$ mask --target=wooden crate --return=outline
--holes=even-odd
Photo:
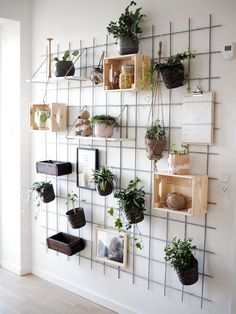
[[[147,70],[151,65],[151,57],[139,54],[132,54],[130,55],[125,55],[114,57],[104,59],[104,75],[103,79],[104,85],[104,90],[111,91],[133,91],[146,90],[150,89],[150,82],[148,81],[144,83],[143,79],[145,74]],[[134,65],[134,83],[130,89],[112,89],[112,85],[110,81],[110,78],[114,72],[121,71],[121,66],[124,64]]]
[[[207,212],[208,192],[208,175],[175,175],[167,173],[154,173],[154,177],[153,204],[154,209],[180,214],[191,216],[195,216],[203,214]],[[167,196],[169,192],[174,192],[183,194],[186,200],[187,205],[185,209],[179,210],[175,210],[167,208],[165,204]]]
[[[38,109],[46,110],[50,110],[50,127],[46,130],[49,130],[53,132],[65,132],[67,129],[67,111],[66,104],[58,103],[52,103],[50,104],[31,104],[30,107],[30,125],[32,130],[39,130],[39,128],[36,122],[36,113]]]

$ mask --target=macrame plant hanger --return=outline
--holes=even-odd
[[[148,125],[150,125],[150,121],[151,121],[151,125],[152,127],[155,121],[154,119],[155,111],[155,107],[157,104],[157,119],[159,123],[163,128],[164,126],[164,120],[163,103],[162,90],[161,81],[160,70],[158,69],[155,74],[155,75],[151,77],[152,91],[152,97],[149,114],[148,119]],[[154,154],[154,150],[158,147],[155,146],[160,145],[160,149],[163,150],[166,143],[165,141],[156,141],[154,145],[150,148],[152,154]],[[154,161],[154,171],[157,171],[157,161],[163,157],[160,153],[159,156],[155,156],[155,157],[150,159]],[[159,44],[158,57],[158,61],[159,65],[161,63],[162,47],[162,43],[160,40]],[[147,142],[146,140],[146,144],[147,146]]]

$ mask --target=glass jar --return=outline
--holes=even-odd
[[[119,78],[119,85],[120,89],[127,89],[131,88],[133,83],[134,83],[134,65],[122,65],[121,68],[121,72]]]

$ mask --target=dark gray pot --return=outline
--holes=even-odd
[[[56,66],[55,75],[57,77],[62,77],[66,75],[69,76],[73,76],[75,72],[75,69],[72,61],[59,61],[54,65]]]
[[[134,39],[130,37],[126,37],[128,38],[122,38],[118,39],[117,46],[118,51],[120,55],[133,54],[138,53],[139,49],[139,42],[138,38]]]
[[[77,208],[75,208],[76,214],[73,209],[70,210],[66,212],[66,217],[67,215],[68,220],[70,223],[72,228],[75,229],[83,227],[86,223],[84,211],[85,210],[81,207]]]

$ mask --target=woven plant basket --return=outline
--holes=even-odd
[[[140,222],[143,221],[144,217],[143,211],[138,208],[132,208],[134,209],[127,211],[129,212],[124,212],[126,219],[127,220],[129,224],[135,224]]]
[[[70,224],[73,229],[77,229],[83,227],[86,223],[84,211],[85,210],[81,207],[77,208],[75,208],[76,214],[73,209],[70,210],[66,212],[67,217]]]
[[[51,184],[49,184],[43,191],[41,194],[42,200],[44,203],[48,203],[54,200],[55,199],[55,195],[53,185]]]
[[[113,190],[113,185],[111,183],[107,182],[106,185],[105,191],[101,190],[99,186],[97,188],[98,194],[102,196],[107,196],[111,194]]]
[[[158,160],[162,158],[163,157],[162,153],[165,147],[166,143],[166,141],[165,140],[161,140],[155,139],[154,140],[148,139],[146,137],[145,141],[146,151],[147,158],[151,160]]]
[[[184,285],[191,285],[195,284],[198,280],[198,263],[197,259],[193,256],[193,265],[190,269],[184,270],[176,269],[176,271],[178,275],[180,282]]]
[[[178,87],[183,86],[184,78],[184,69],[183,64],[178,64],[180,65],[172,66],[166,66],[160,69],[166,88],[169,89],[177,88]]]

